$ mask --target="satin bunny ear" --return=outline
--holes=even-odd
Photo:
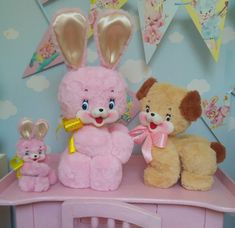
[[[33,133],[34,125],[32,121],[28,119],[23,119],[25,120],[22,120],[20,124],[18,129],[20,134],[23,137],[21,138],[27,139],[31,139],[33,137]]]
[[[125,12],[121,10],[109,10],[99,16],[94,26],[94,36],[96,40],[96,43],[101,63],[104,67],[112,69],[115,68],[120,60],[121,56],[127,45],[131,37],[133,28],[133,24],[131,19],[129,15]]]
[[[56,41],[61,51],[66,63],[69,67],[73,69],[77,69],[85,64],[88,28],[89,27],[87,18],[79,11],[65,11],[57,15],[53,21],[52,26]]]
[[[49,127],[48,123],[44,120],[39,120],[35,123],[34,136],[38,139],[43,139],[47,133],[49,128]]]

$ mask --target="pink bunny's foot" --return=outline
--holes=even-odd
[[[34,177],[35,184],[34,187],[34,191],[36,192],[40,192],[47,191],[49,189],[50,185],[48,177]]]
[[[68,187],[75,188],[88,188],[90,185],[90,157],[87,156],[77,152],[73,154],[69,154],[68,151],[65,151],[61,158],[61,160],[58,169],[58,176],[61,183]]]
[[[91,188],[95,189],[96,190],[105,191],[114,190],[118,188],[122,179],[122,167],[121,163],[118,159],[113,156],[107,155],[109,156],[97,156],[92,159],[91,164]]]

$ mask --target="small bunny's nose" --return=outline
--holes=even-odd
[[[34,155],[35,158],[39,157],[37,156],[39,155]]]
[[[154,117],[156,115],[153,113],[151,113],[151,116]]]

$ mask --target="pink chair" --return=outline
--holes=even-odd
[[[134,206],[130,204],[118,201],[108,200],[93,200],[85,199],[83,200],[69,200],[64,202],[62,206],[62,227],[65,228],[83,227],[100,228],[105,228],[103,227],[112,228],[118,227],[127,228],[133,227],[156,228],[161,228],[161,221],[160,217],[155,214],[148,211],[139,207]],[[90,222],[90,224],[86,226],[80,222],[75,225],[76,221],[82,221],[83,217],[87,219],[85,220]],[[89,220],[86,218],[90,218]]]

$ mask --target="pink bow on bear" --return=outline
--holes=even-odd
[[[138,144],[142,144],[143,142],[142,149],[142,153],[146,162],[149,163],[152,161],[152,156],[151,152],[152,146],[156,146],[157,147],[162,148],[166,147],[169,132],[167,124],[163,122],[161,125],[159,125],[158,129],[154,131],[151,131],[147,126],[139,125],[135,128],[129,133],[132,138],[133,138],[134,142]]]

